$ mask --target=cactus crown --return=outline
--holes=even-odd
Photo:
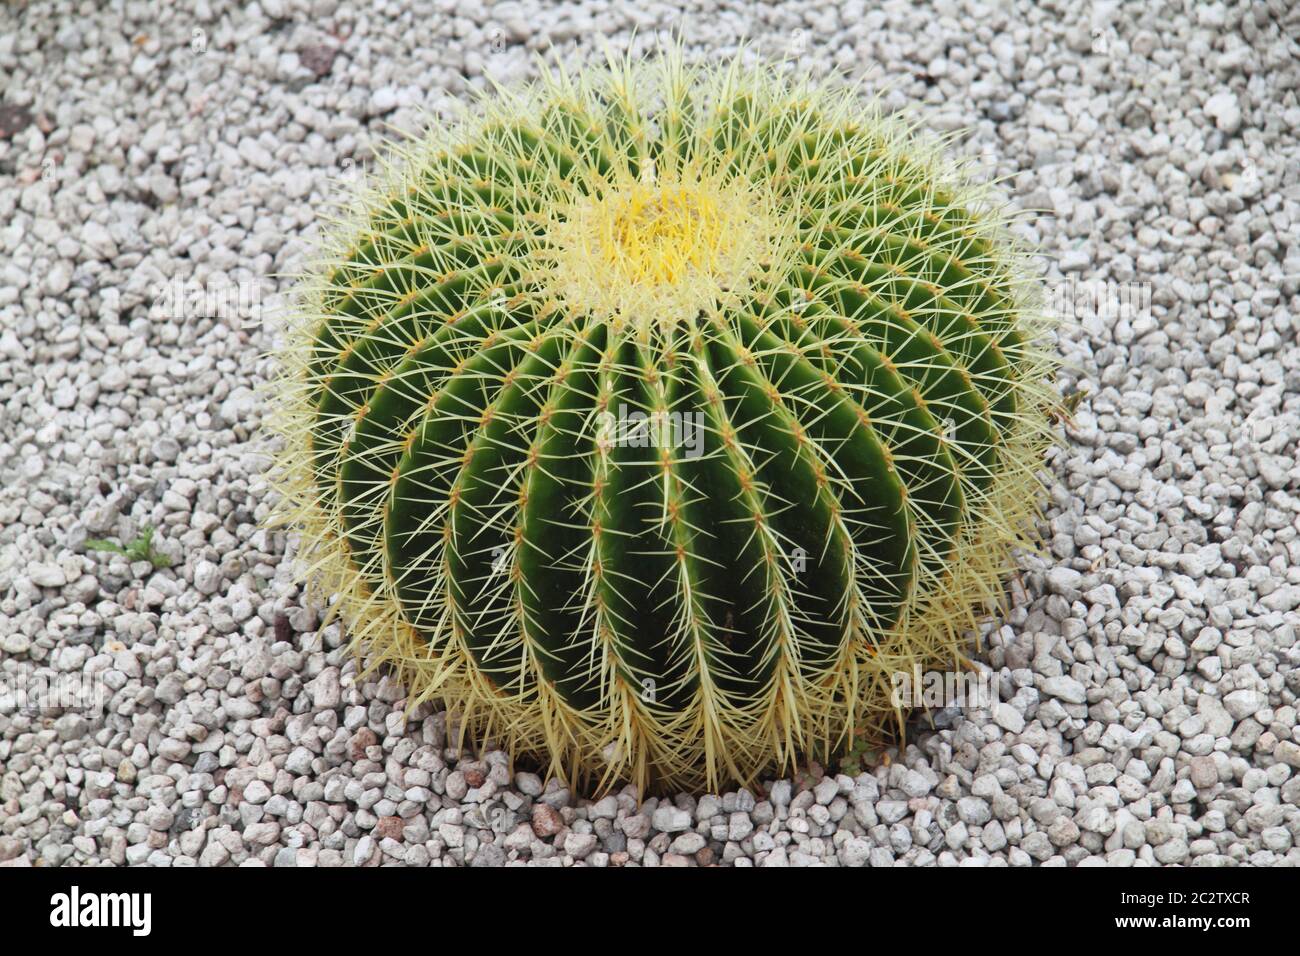
[[[277,390],[283,518],[301,530],[301,550],[372,663],[397,667],[416,701],[441,697],[472,727],[546,759],[557,774],[686,786],[750,780],[761,771],[842,746],[854,733],[880,733],[901,716],[889,697],[893,674],[957,663],[1037,516],[1037,472],[1048,444],[1051,361],[1040,344],[1046,328],[1004,214],[964,173],[854,93],[788,82],[770,67],[689,68],[672,52],[647,69],[621,64],[573,77],[556,70],[524,90],[496,90],[460,119],[399,150],[344,214],[302,286],[302,308],[283,348]]]

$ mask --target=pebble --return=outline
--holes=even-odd
[[[1234,720],[1240,721],[1252,716],[1267,702],[1263,694],[1253,690],[1238,690],[1230,693],[1223,699],[1224,707]]]
[[[1241,108],[1235,95],[1227,90],[1212,95],[1206,100],[1203,108],[1206,115],[1212,119],[1218,129],[1228,134],[1235,134],[1240,128],[1242,120]]]
[[[1065,701],[1072,704],[1082,704],[1086,702],[1086,690],[1081,682],[1065,675],[1042,679],[1042,689],[1045,694]]]
[[[194,588],[200,593],[206,595],[212,595],[219,589],[222,577],[220,568],[211,561],[201,560],[194,566],[193,573]]]
[[[688,829],[691,824],[691,817],[690,813],[672,806],[661,806],[655,810],[652,819],[652,824],[655,829],[665,833],[675,833]]]
[[[539,803],[534,806],[532,813],[532,828],[535,835],[540,839],[548,839],[560,833],[564,826],[564,820],[558,811],[544,803]]]
[[[62,588],[67,582],[66,575],[62,568],[53,564],[37,564],[29,567],[27,572],[32,583],[40,587],[53,588]]]

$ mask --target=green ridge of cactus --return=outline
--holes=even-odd
[[[415,702],[444,700],[467,727],[542,759],[551,773],[605,787],[621,779],[654,786],[715,786],[835,754],[856,737],[883,740],[905,715],[892,694],[895,674],[961,666],[981,623],[997,606],[1017,548],[1032,546],[1053,397],[1047,320],[1005,208],[958,163],[854,90],[793,81],[773,66],[690,67],[672,50],[647,67],[620,63],[574,75],[548,68],[531,87],[494,90],[453,122],[397,149],[338,222],[301,287],[301,309],[278,356],[279,518],[300,530],[300,550],[371,665],[396,668]]]

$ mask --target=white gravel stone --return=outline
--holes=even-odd
[[[1045,694],[1073,704],[1081,704],[1086,702],[1086,690],[1081,682],[1072,678],[1064,676],[1048,677],[1042,681],[1042,689]]]
[[[1011,705],[1003,702],[998,702],[994,705],[992,714],[994,722],[1004,729],[1013,734],[1018,734],[1025,728],[1025,720],[1023,715]]]
[[[1234,720],[1240,721],[1255,714],[1266,702],[1264,695],[1254,690],[1238,690],[1230,693],[1223,700],[1224,706]]]
[[[218,589],[221,582],[221,573],[219,567],[211,561],[202,560],[195,565],[193,573],[194,587],[200,593],[206,595],[213,595]]]
[[[32,583],[40,587],[55,588],[62,588],[67,582],[66,575],[62,568],[53,564],[37,564],[29,567],[27,572]]]
[[[1213,120],[1217,128],[1225,133],[1232,134],[1237,132],[1241,126],[1242,116],[1240,106],[1235,95],[1229,91],[1223,91],[1210,96],[1206,101],[1203,108],[1205,113]]]
[[[675,833],[688,829],[691,824],[691,815],[686,811],[670,806],[656,808],[652,817],[652,824],[655,830],[665,833]]]

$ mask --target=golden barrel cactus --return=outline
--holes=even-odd
[[[617,64],[573,76],[554,70],[526,89],[495,90],[456,120],[403,147],[360,189],[301,286],[299,315],[286,336],[277,383],[281,518],[296,527],[314,579],[335,602],[359,651],[399,672],[415,701],[441,698],[473,729],[540,758],[552,772],[603,786],[625,779],[656,786],[716,786],[833,753],[856,735],[880,736],[901,717],[891,697],[893,674],[957,666],[1037,516],[1038,472],[1051,437],[1047,324],[1005,214],[964,171],[853,91],[791,81],[772,66],[689,67],[672,52],[645,67]]]

